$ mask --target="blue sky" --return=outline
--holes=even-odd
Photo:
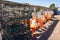
[[[56,5],[56,7],[60,7],[60,0],[8,0],[10,1],[22,3],[28,3],[34,5],[38,5],[48,7],[51,5],[49,4],[55,3]]]

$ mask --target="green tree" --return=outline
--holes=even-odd
[[[50,5],[50,8],[55,9],[56,8],[54,3]]]
[[[40,7],[38,7],[36,11],[36,12],[40,11]]]

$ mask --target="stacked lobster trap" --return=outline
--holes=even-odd
[[[10,9],[5,7],[4,6],[6,5],[4,5],[2,11],[2,16],[1,25],[2,33],[3,31],[2,36],[3,40],[30,40],[31,34],[29,24],[29,20],[31,16],[32,15],[30,15],[32,11],[28,10],[30,11],[20,10],[19,11],[21,11],[21,15],[18,11],[12,10],[11,11],[11,7]]]

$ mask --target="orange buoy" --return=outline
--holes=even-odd
[[[42,14],[40,18],[38,18],[38,19],[40,30],[42,28],[45,21],[45,19],[44,19]]]
[[[32,34],[31,33],[32,37],[34,37],[34,31],[35,31],[37,26],[36,15],[35,13],[32,13],[32,18],[30,20],[30,27]]]

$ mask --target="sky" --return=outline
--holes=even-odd
[[[56,7],[60,7],[60,0],[7,0],[10,1],[22,3],[28,3],[32,5],[36,5],[48,7],[52,4],[55,3]]]

